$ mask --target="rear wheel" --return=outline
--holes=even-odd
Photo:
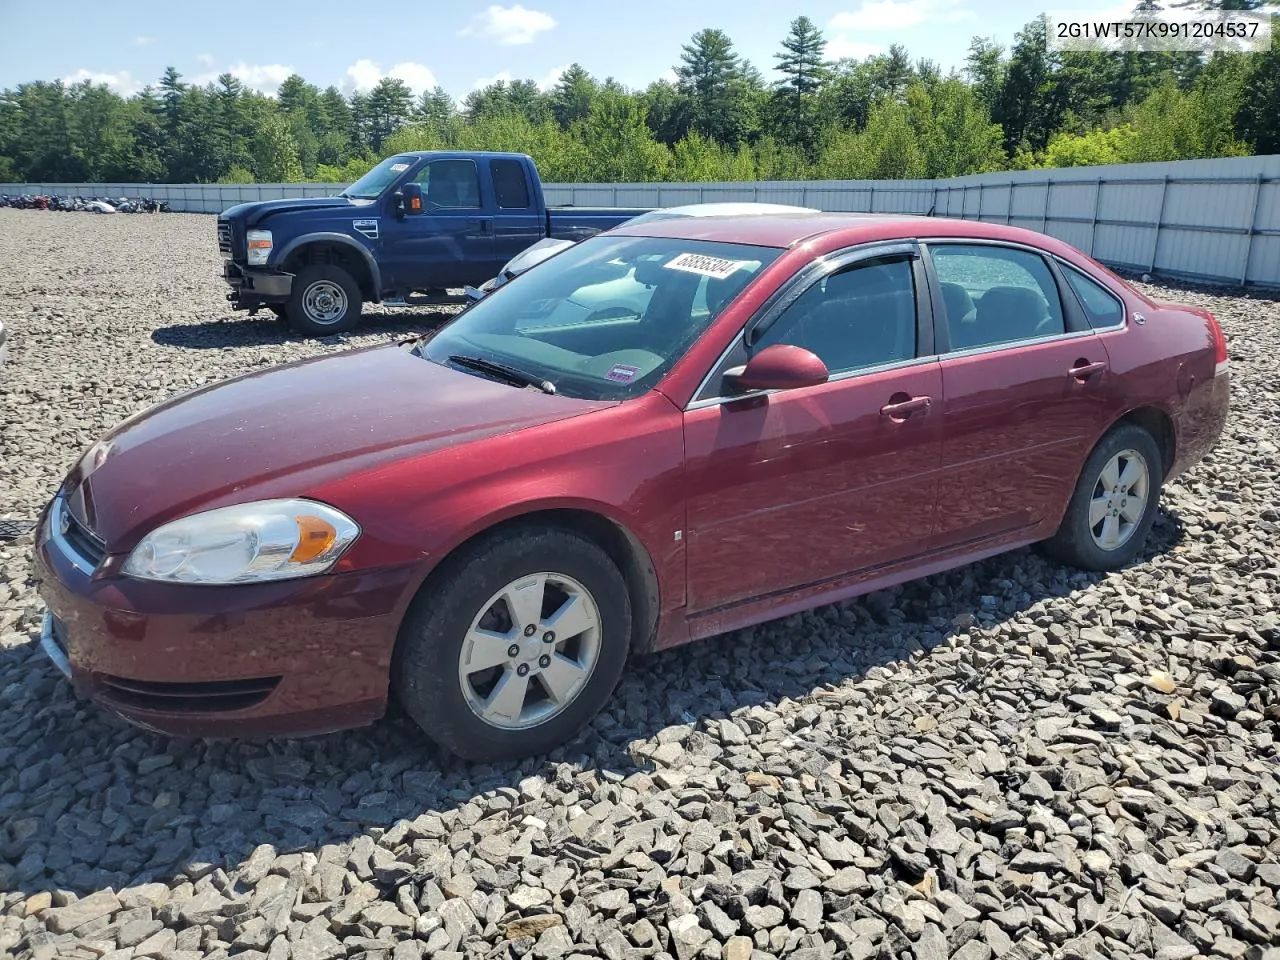
[[[616,685],[627,656],[631,627],[630,601],[623,578],[606,553],[594,543],[566,530],[524,530],[479,543],[457,559],[414,602],[400,632],[393,682],[403,706],[429,737],[460,757],[483,761],[514,759],[548,751],[572,737],[601,709]]]
[[[362,301],[359,286],[351,275],[341,268],[329,265],[313,265],[303,269],[294,278],[291,295],[286,307],[287,316],[294,329],[306,335],[323,336],[348,331],[355,326],[361,315]]]
[[[1099,442],[1087,461],[1058,532],[1043,544],[1044,552],[1065,563],[1091,570],[1116,570],[1129,563],[1143,548],[1155,517],[1164,469],[1158,445],[1147,431],[1133,424],[1125,424],[1114,429]]]

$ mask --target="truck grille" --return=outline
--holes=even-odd
[[[232,257],[232,231],[231,224],[225,221],[219,220],[217,224],[217,232],[219,252],[225,257]]]

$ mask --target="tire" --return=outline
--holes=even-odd
[[[546,752],[572,738],[606,703],[621,676],[631,641],[631,606],[624,579],[606,553],[593,542],[571,532],[554,529],[524,529],[479,542],[455,560],[415,598],[401,628],[393,665],[392,685],[405,710],[432,740],[459,757],[474,761],[513,760]],[[522,610],[508,605],[502,594],[516,590],[541,590],[541,605],[533,592],[523,594]],[[573,614],[573,634],[554,636],[557,617]]]
[[[1057,534],[1041,545],[1044,553],[1061,562],[1088,570],[1109,571],[1120,569],[1132,561],[1143,548],[1155,518],[1164,472],[1164,466],[1158,445],[1147,431],[1133,424],[1125,424],[1115,428],[1103,437],[1088,458]],[[1130,470],[1145,471],[1145,479],[1138,471],[1128,484],[1119,484]],[[1133,493],[1146,494],[1138,504]],[[1103,480],[1116,480],[1109,490]]]
[[[272,314],[279,319],[288,321],[288,309],[287,304],[279,303],[273,303],[267,305]]]
[[[350,330],[359,322],[362,306],[361,293],[358,285],[351,275],[341,268],[329,265],[312,265],[304,268],[295,276],[290,297],[285,308],[290,323],[297,332],[311,336],[325,336]]]

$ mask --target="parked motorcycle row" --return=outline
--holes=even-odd
[[[63,197],[56,195],[28,195],[18,196],[0,195],[0,207],[103,213],[158,213],[171,212],[167,201],[159,201],[149,198],[109,198]]]

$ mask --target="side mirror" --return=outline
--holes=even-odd
[[[409,182],[404,184],[396,194],[398,203],[397,212],[402,215],[417,215],[423,213],[423,199],[421,185],[415,182]]]
[[[784,344],[775,344],[765,348],[751,358],[745,366],[732,368],[724,374],[725,387],[731,392],[738,393],[756,390],[778,389],[782,390],[817,385],[828,381],[829,371],[824,363],[817,355],[802,347]]]

